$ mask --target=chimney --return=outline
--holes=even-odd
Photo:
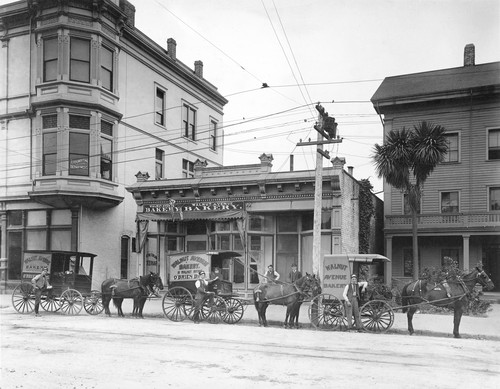
[[[136,10],[135,8],[129,1],[125,0],[120,0],[119,4],[120,8],[125,14],[127,18],[126,20],[126,24],[130,27],[134,27],[135,25],[135,14]]]
[[[176,60],[176,41],[172,38],[168,38],[167,41],[167,54],[174,60]]]
[[[194,67],[195,65],[195,69],[194,71],[197,76],[201,78],[203,78],[203,62],[200,60],[196,61],[195,60]]]
[[[348,167],[348,172],[352,177],[353,173],[353,166],[348,166],[347,169]]]
[[[475,48],[474,44],[468,44],[465,46],[464,53],[464,66],[474,66],[475,64]]]
[[[294,156],[292,153],[290,156],[290,171],[293,172],[294,170]]]

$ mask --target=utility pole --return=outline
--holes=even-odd
[[[312,257],[313,273],[321,276],[320,271],[321,247],[321,230],[322,208],[322,174],[323,164],[322,157],[330,159],[328,151],[323,150],[323,144],[341,143],[342,139],[336,137],[337,128],[337,124],[334,117],[329,117],[322,106],[319,103],[315,106],[318,111],[318,121],[314,127],[318,133],[316,142],[304,142],[300,141],[296,146],[317,145],[317,150],[315,176],[314,214],[313,235],[313,250]]]

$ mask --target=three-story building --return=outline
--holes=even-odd
[[[135,201],[124,188],[132,184],[138,171],[154,172],[154,179],[189,177],[194,174],[194,161],[204,159],[216,166],[222,165],[222,124],[223,108],[227,101],[203,76],[203,62],[196,61],[193,70],[176,58],[176,41],[170,38],[165,49],[142,33],[135,25],[135,8],[127,0],[75,0],[49,1],[26,0],[0,6],[0,253],[7,280],[19,280],[22,268],[24,250],[79,250],[98,254],[94,269],[94,287],[107,277],[131,277],[143,274],[146,258],[135,253]]]
[[[445,161],[439,165],[425,183],[418,217],[419,257],[420,268],[441,266],[445,257],[454,258],[463,269],[469,269],[482,262],[496,285],[500,285],[500,62],[476,65],[474,45],[467,45],[464,54],[464,66],[460,67],[385,78],[372,98],[373,105],[378,114],[383,115],[384,136],[394,129],[411,128],[422,120],[445,127],[449,148]],[[384,182],[384,202],[386,255],[392,259],[392,274],[395,279],[412,278],[412,231],[410,211],[405,200],[405,194]]]

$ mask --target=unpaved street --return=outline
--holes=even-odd
[[[198,384],[208,388],[340,388],[351,387],[418,388],[494,388],[500,380],[500,341],[427,337],[412,337],[398,334],[380,335],[357,333],[320,332],[308,329],[290,330],[243,325],[176,323],[160,318],[139,319],[81,315],[75,317],[47,313],[40,318],[16,313],[12,310],[2,310],[1,317],[1,389],[42,387],[47,388],[191,388]]]

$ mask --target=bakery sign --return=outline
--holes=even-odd
[[[145,204],[143,207],[143,213],[161,213],[184,212],[214,212],[231,211],[244,210],[244,202],[206,202],[186,203],[180,204],[172,202],[173,203],[151,204]]]

